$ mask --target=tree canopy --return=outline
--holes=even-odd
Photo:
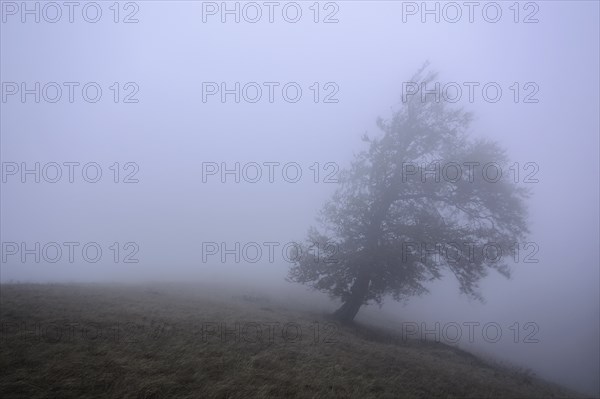
[[[301,255],[289,271],[288,281],[301,283],[340,299],[344,304],[334,314],[343,321],[352,321],[362,305],[372,302],[381,304],[387,295],[398,301],[427,292],[426,282],[444,277],[443,270],[448,270],[457,278],[461,292],[471,297],[483,300],[477,284],[492,268],[508,277],[510,271],[507,262],[511,247],[524,239],[527,232],[525,200],[530,193],[506,176],[508,160],[505,150],[496,142],[470,136],[469,131],[472,114],[432,96],[409,96],[389,120],[378,119],[377,124],[382,134],[374,138],[362,137],[369,147],[355,155],[350,167],[340,172],[339,186],[319,215],[320,227],[311,227]],[[410,80],[420,85],[433,82],[437,76],[422,69]]]

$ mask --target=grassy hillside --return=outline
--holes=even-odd
[[[273,298],[245,292],[191,285],[171,284],[137,286],[88,284],[58,285],[15,284],[1,286],[0,299],[1,334],[0,339],[0,397],[63,398],[78,397],[170,398],[323,397],[489,398],[574,397],[572,393],[527,374],[490,364],[470,354],[440,343],[397,339],[388,332],[368,325],[339,326],[322,314],[302,310]]]

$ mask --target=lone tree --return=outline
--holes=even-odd
[[[443,277],[443,270],[449,270],[457,278],[461,292],[472,298],[484,300],[478,290],[478,282],[492,268],[509,278],[507,258],[516,255],[517,247],[527,233],[525,200],[529,191],[514,183],[514,174],[509,175],[506,153],[497,143],[487,140],[470,138],[467,133],[472,118],[470,113],[451,107],[431,94],[422,97],[420,93],[403,100],[403,105],[388,122],[378,118],[377,125],[383,133],[379,138],[363,137],[369,148],[357,154],[349,168],[340,172],[338,189],[320,213],[321,230],[312,227],[296,261],[289,271],[288,281],[301,283],[340,299],[344,303],[334,314],[341,322],[351,322],[362,305],[374,302],[381,305],[385,296],[391,295],[397,302],[428,292],[423,283]],[[413,78],[411,88],[424,86],[430,90],[436,75],[430,72],[424,76],[424,66]]]

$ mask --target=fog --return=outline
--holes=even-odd
[[[145,1],[120,5],[118,17],[109,3],[98,3],[102,13],[97,23],[87,22],[77,7],[69,23],[69,8],[61,5],[62,18],[42,3],[26,3],[40,8],[40,23],[21,9],[23,3],[2,2],[1,47],[1,236],[2,245],[1,282],[158,281],[194,281],[230,283],[288,295],[333,310],[338,306],[324,295],[284,281],[291,263],[282,251],[286,244],[303,241],[319,210],[335,190],[336,172],[349,166],[354,154],[366,148],[361,135],[378,136],[377,117],[388,118],[402,106],[403,85],[427,61],[441,83],[456,82],[464,89],[457,105],[473,112],[472,136],[498,140],[521,173],[519,183],[533,190],[528,202],[529,241],[537,244],[536,264],[522,261],[530,251],[522,249],[520,261],[511,263],[511,279],[493,272],[479,284],[486,303],[466,299],[451,275],[431,285],[431,294],[400,304],[388,298],[381,309],[371,305],[360,310],[358,318],[397,326],[408,321],[432,327],[436,323],[495,322],[502,327],[503,338],[496,343],[463,337],[459,346],[528,368],[543,377],[588,394],[600,395],[599,198],[599,7],[596,1],[519,3],[517,16],[509,3],[497,3],[503,14],[494,24],[494,7],[484,18],[482,2],[469,20],[469,8],[461,6],[462,18],[440,3],[439,23],[433,14],[421,14],[424,3],[347,1],[331,3],[296,3],[303,14],[296,19],[294,5],[282,16],[283,2],[274,10],[269,23],[269,7],[258,3],[263,15],[255,24],[256,9],[230,1],[226,7],[239,7],[240,18],[222,12],[223,3]],[[481,88],[490,81],[502,88],[502,97],[495,103],[486,98]],[[527,162],[536,164],[535,182],[524,183]],[[523,326],[529,322],[536,324],[535,343],[522,340],[532,329]],[[478,82],[472,102],[464,82]],[[47,243],[58,243],[63,255],[53,263],[56,248]],[[95,102],[90,101],[99,85],[103,95]],[[256,86],[262,89],[262,97],[254,103]],[[514,343],[514,322],[522,336]],[[69,260],[68,242],[73,243],[73,262]],[[73,102],[65,82],[73,82]],[[62,96],[56,100],[56,86],[61,86]],[[85,17],[94,20],[95,7]],[[62,176],[56,177],[56,164],[60,165]],[[93,242],[86,256],[81,249]],[[255,256],[256,245],[262,249],[262,256]],[[303,90],[296,102],[295,88]],[[97,246],[103,253],[94,260]]]

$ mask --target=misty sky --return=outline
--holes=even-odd
[[[336,185],[324,181],[330,172],[348,166],[354,154],[365,148],[361,134],[377,136],[376,117],[389,118],[402,104],[402,86],[428,59],[440,82],[479,82],[473,102],[469,102],[466,88],[458,105],[474,113],[473,136],[495,139],[505,147],[511,164],[519,162],[521,184],[533,188],[529,206],[530,241],[538,244],[537,263],[513,262],[511,280],[493,273],[480,284],[487,304],[474,303],[459,295],[455,280],[436,281],[429,296],[412,300],[406,307],[388,301],[382,311],[394,321],[496,321],[506,332],[513,323],[535,322],[539,326],[538,343],[475,343],[473,348],[531,368],[545,378],[600,395],[599,380],[599,119],[599,4],[593,1],[520,2],[518,17],[511,2],[498,2],[502,17],[493,24],[494,8],[484,19],[482,1],[469,22],[468,8],[462,7],[462,18],[451,24],[455,12],[440,5],[440,21],[417,10],[421,3],[384,1],[296,2],[303,14],[294,24],[295,9],[279,2],[269,23],[269,8],[261,6],[262,18],[254,24],[255,10],[240,4],[240,23],[231,15],[222,23],[221,3],[148,1],[120,5],[118,17],[109,2],[97,2],[103,13],[96,24],[84,20],[81,7],[75,9],[71,24],[66,6],[58,23],[45,21],[56,17],[56,9],[40,9],[40,23],[34,23],[35,15],[22,15],[21,2],[3,2],[0,45],[2,93],[0,154],[2,163],[1,222],[2,259],[0,281],[78,281],[217,280],[277,287],[290,285],[283,280],[290,265],[279,250],[286,243],[302,240]],[[273,263],[264,255],[255,263],[215,255],[203,260],[201,243],[279,242]],[[65,251],[56,264],[8,254],[12,242],[28,244],[76,242],[73,264]],[[261,165],[262,178],[255,184],[231,175],[203,174],[208,164],[233,168],[236,162],[242,167],[252,162]],[[229,89],[256,81],[264,92],[256,104],[230,95],[207,95],[207,88],[219,87],[224,81]],[[81,247],[92,241],[102,247],[102,258],[95,264],[82,259]],[[486,102],[480,87],[494,81],[504,90],[498,102]],[[85,101],[81,87],[93,81],[102,89],[102,97],[95,103]],[[103,174],[96,184],[82,178],[82,165],[95,162]],[[281,87],[291,83],[303,90],[298,102],[286,101]],[[53,178],[53,162],[62,165],[62,176],[57,183],[45,182],[42,167]],[[522,183],[528,162],[537,164],[536,183]],[[21,166],[32,169],[40,162],[40,184],[31,173],[21,183]],[[40,103],[35,103],[35,94],[20,95],[23,81],[30,90],[40,81]],[[49,82],[58,82],[63,95],[55,104],[45,99],[55,97],[54,85],[41,89]],[[275,162],[273,182],[269,182],[266,163]],[[67,162],[74,162],[74,183],[69,183]],[[537,104],[523,101],[535,86]],[[273,82],[273,103],[264,82]],[[513,83],[518,82],[519,100],[514,102]],[[297,183],[293,181],[298,164],[303,175]],[[72,104],[66,82],[74,82]],[[282,175],[283,165],[292,163],[292,169]],[[139,263],[123,263],[127,255]],[[137,19],[138,23],[122,23],[126,18]],[[95,167],[85,176],[93,181]],[[255,96],[251,86],[246,97]]]

